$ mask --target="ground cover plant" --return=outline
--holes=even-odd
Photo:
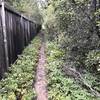
[[[9,68],[8,73],[6,73],[4,77],[0,82],[0,100],[30,100],[35,97],[34,87],[33,89],[32,87],[34,86],[32,86],[34,82],[35,78],[35,72],[37,64],[38,58],[38,54],[41,42],[40,44],[40,40],[41,41],[39,36],[38,36],[34,38],[29,46],[25,48],[25,49],[22,54],[18,56],[18,60]]]
[[[48,72],[47,70],[48,74],[47,72],[48,86],[48,92],[49,100],[99,100],[99,98],[96,98],[92,95],[86,90],[82,88],[79,84],[77,84],[75,80],[69,77],[65,76],[63,71],[62,70],[63,68],[62,67],[64,64],[63,58],[64,54],[64,50],[60,50],[58,46],[55,42],[47,42],[47,68]]]

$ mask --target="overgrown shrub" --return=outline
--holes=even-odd
[[[93,72],[96,71],[100,71],[100,50],[92,50],[94,51],[90,51],[87,56],[85,63],[88,70]]]
[[[52,42],[47,42],[47,66],[46,64],[48,72],[47,74],[48,84],[48,94],[49,100],[99,100],[99,99],[94,97],[84,89],[80,86],[76,84],[76,82],[72,79],[64,75],[64,73],[62,71],[62,67],[64,63],[64,61],[62,60],[64,53],[64,51],[58,48],[60,47],[56,44],[58,43]]]
[[[100,11],[96,5],[100,5],[99,4],[98,0],[54,0],[50,0],[49,3],[49,4],[45,10],[46,21],[44,18],[45,24],[45,25],[50,27],[46,27],[46,28],[51,38],[50,40],[57,41],[61,48],[63,48],[66,52],[65,58],[67,63],[68,61],[73,65],[69,65],[69,66],[73,66],[77,68],[77,69],[82,68],[88,68],[86,67],[85,66],[85,61],[88,53],[92,50],[100,49],[100,31],[99,33],[100,28],[99,13]],[[48,31],[49,29],[51,31]],[[96,10],[97,8],[97,12]],[[98,22],[98,26],[97,24]]]

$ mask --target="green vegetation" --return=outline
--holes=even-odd
[[[36,0],[9,0],[9,3],[22,13],[30,17],[34,20],[34,19],[39,23],[43,21],[43,25],[47,34],[48,39],[47,44],[47,64],[48,74],[47,72],[49,100],[100,100],[98,97],[97,99],[98,93],[100,98],[100,95],[100,0],[45,0],[45,4],[39,3],[44,6],[42,6],[39,8]],[[15,96],[17,90],[18,95],[19,93],[24,94],[23,98],[27,99],[25,98],[29,97],[28,99],[30,100],[31,96],[35,96],[34,91],[32,94],[32,88],[30,88],[32,83],[32,79],[34,79],[34,76],[32,76],[32,68],[33,64],[35,67],[37,56],[37,52],[36,48],[39,47],[34,45],[32,50],[31,52],[31,47],[30,45],[28,49],[26,48],[24,52],[25,55],[19,56],[19,58],[11,68],[8,73],[6,78],[3,79],[0,83],[2,85],[0,85],[2,89],[0,90],[1,94],[0,95],[6,98],[10,95],[11,96]],[[72,79],[68,73],[63,70],[65,67],[70,68],[66,70],[68,70],[72,76]],[[82,82],[78,82],[78,79],[74,79],[76,78],[76,75],[81,81]],[[86,84],[85,86],[81,86],[85,84],[82,84],[85,79]],[[70,69],[74,70],[75,74],[69,70]],[[97,94],[94,94],[94,90],[97,93]],[[24,71],[25,69],[25,73],[21,73]],[[29,82],[24,84],[23,85],[24,82]],[[9,89],[12,92],[8,92]],[[34,61],[33,57],[36,58]],[[79,74],[81,77],[78,77]],[[35,68],[34,66],[34,70],[35,72]],[[82,80],[80,78],[82,77]],[[38,41],[37,44],[38,46]]]
[[[12,7],[13,5],[13,8],[20,12],[31,19],[37,23],[41,24],[42,22],[42,17],[39,10],[38,5],[36,0],[4,0],[7,1]]]
[[[100,69],[100,51],[99,50],[95,51],[93,50],[92,52],[91,50],[87,56],[87,58],[85,62],[85,63],[87,67],[88,71],[95,71],[95,72],[99,71]],[[100,72],[98,72],[98,73],[99,73]]]
[[[62,68],[64,61],[62,59],[64,55],[64,51],[58,48],[60,47],[56,44],[58,43],[52,42],[47,42],[47,64],[48,68],[47,66],[48,74],[47,72],[48,77],[47,75],[48,83],[48,90],[49,100],[99,100],[99,99],[94,97],[84,89],[82,88],[77,84],[76,83],[74,80],[75,79],[68,78],[70,77],[65,76],[62,70]]]
[[[99,23],[99,9],[97,5],[99,5],[99,1],[97,0],[49,0],[47,8],[43,10],[44,12],[44,24],[46,29],[48,33],[50,38],[48,39],[57,41],[60,46],[60,48],[63,48],[66,52],[65,56],[66,62],[69,62],[71,67],[75,66],[77,70],[78,69],[85,69],[87,70],[87,66],[86,68],[85,66],[85,62],[87,59],[90,52],[94,51],[96,52],[97,50],[100,54],[100,35],[99,31],[100,29],[99,25],[96,24]],[[91,65],[89,66],[93,67]],[[100,55],[99,56],[100,58]],[[93,70],[94,72],[94,69]]]
[[[4,78],[0,81],[0,100],[16,100],[16,97],[19,100],[31,100],[34,96],[35,98],[35,93],[33,88],[32,87],[34,84],[35,78],[35,74],[38,58],[38,53],[40,45],[40,41],[41,41],[39,36],[37,36],[31,43],[28,47],[24,48],[26,49],[24,50],[22,55],[19,55],[18,60],[9,68],[9,72],[5,74]]]
[[[71,71],[71,75],[75,78],[76,74],[79,73],[82,77],[83,81],[84,79],[87,84],[88,82],[89,87],[94,90],[100,94],[100,24],[100,1],[98,0],[46,0],[46,1],[48,5],[41,10],[43,13],[44,22],[43,24],[48,35],[48,40],[52,42],[57,43],[59,49],[63,50],[64,51],[63,58],[63,62],[60,58],[56,63],[55,61],[57,59],[56,55],[55,58],[49,63],[53,64],[53,60],[54,61],[54,65],[50,65],[52,66],[50,68],[53,72],[53,66],[58,72],[58,68],[56,67],[59,65],[62,72],[60,72],[66,74],[63,76],[67,81],[68,73],[63,71],[62,69],[66,67],[73,70],[77,73],[73,75]],[[86,95],[87,93],[85,90],[82,94],[84,95],[83,97],[84,99],[83,100],[92,100],[90,95],[90,97],[89,97]],[[60,77],[55,71],[55,77]],[[61,91],[61,92],[63,96],[61,97],[64,97],[65,92]],[[69,88],[70,86],[65,85],[64,88]],[[80,86],[78,87],[82,88],[81,83],[77,85]],[[56,52],[59,54],[58,50],[54,50],[54,52]],[[56,92],[60,92],[59,88]],[[55,44],[52,44],[56,47],[53,48],[57,48]],[[89,91],[91,90],[87,88],[88,93]],[[60,65],[59,62],[62,63],[62,62],[64,63]],[[56,66],[56,64],[58,61],[58,65]],[[69,77],[69,80],[71,80],[71,77]],[[77,98],[74,98],[74,100],[77,100]],[[52,51],[53,47],[52,49],[49,49]],[[52,89],[54,89],[55,85]],[[50,91],[54,91],[50,89]],[[52,59],[51,57],[49,60]],[[62,57],[63,56],[59,57],[62,58]],[[63,81],[63,79],[60,80]],[[68,81],[64,82],[67,83],[67,82]],[[86,87],[83,88],[86,89]],[[78,90],[75,91],[78,92]],[[93,93],[90,94],[93,95]],[[74,80],[77,81],[79,80]],[[65,98],[63,99],[66,100]],[[96,100],[98,99],[93,99]]]

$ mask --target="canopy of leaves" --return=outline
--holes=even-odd
[[[36,0],[6,0],[9,4],[10,2],[10,6],[11,4],[15,9],[19,11],[30,18],[31,19],[40,24],[41,24],[42,20],[42,17],[39,10],[38,5]]]
[[[45,12],[44,23],[47,30],[50,35],[51,40],[57,40],[57,41],[60,45],[60,47],[67,51],[66,52],[65,59],[68,61],[66,62],[70,62],[71,66],[76,66],[76,69],[83,68],[85,68],[85,63],[87,59],[88,54],[93,51],[99,50],[98,52],[100,53],[100,34],[99,29],[100,31],[99,22],[99,8],[98,10],[99,1],[97,0],[49,0],[48,3],[48,5],[46,9],[44,9]]]

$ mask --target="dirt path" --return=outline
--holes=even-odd
[[[39,58],[39,62],[37,67],[36,78],[35,88],[37,96],[37,100],[48,100],[47,91],[47,86],[46,77],[45,64],[46,57],[45,54],[45,46],[44,35],[42,34],[43,39],[42,37],[42,43],[39,56],[41,56]]]

